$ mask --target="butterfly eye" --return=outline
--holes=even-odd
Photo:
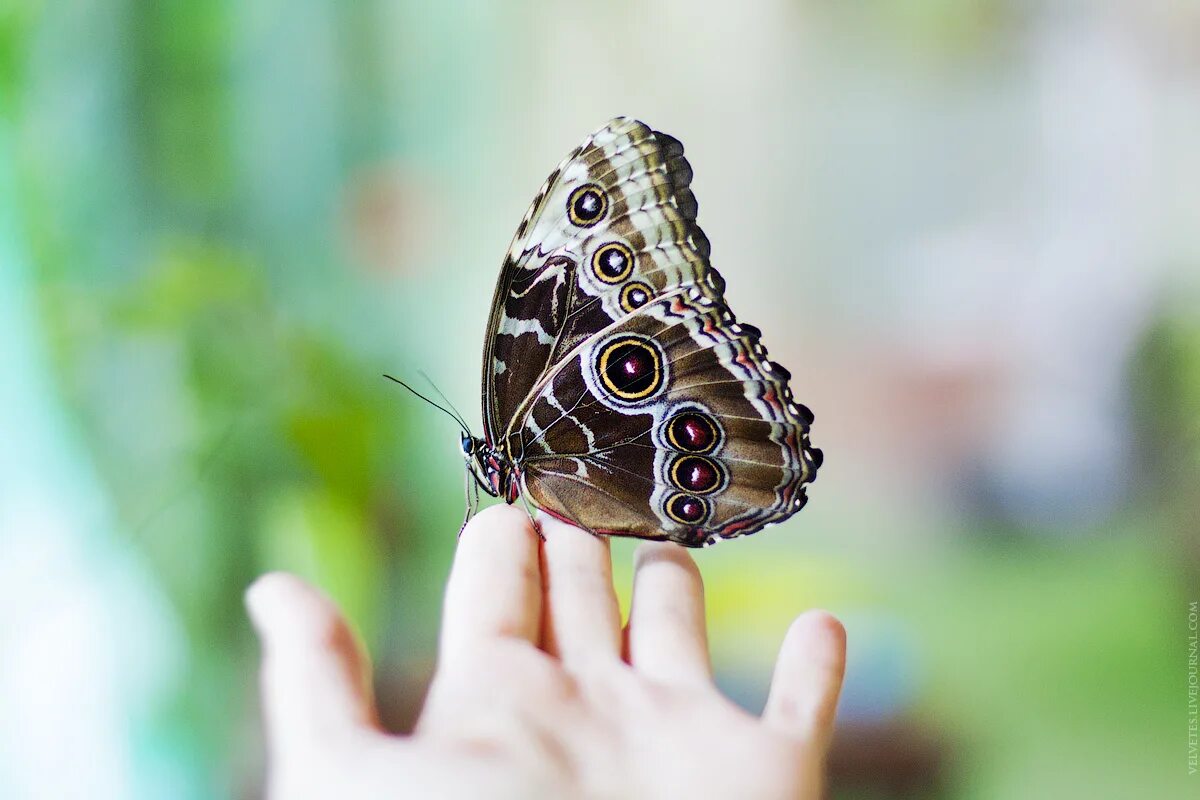
[[[607,195],[596,184],[585,184],[572,192],[567,202],[567,211],[570,221],[574,224],[581,227],[590,227],[598,222],[606,212],[608,204]]]
[[[639,337],[627,336],[618,338],[601,348],[596,364],[596,372],[606,390],[621,401],[634,402],[646,400],[663,388],[665,382],[662,367],[663,359],[661,353],[653,346]]]
[[[592,267],[595,274],[601,281],[611,284],[617,284],[629,277],[633,269],[634,260],[632,253],[628,247],[621,243],[614,242],[601,246],[595,253],[592,259]]]
[[[671,481],[675,486],[683,490],[700,494],[709,494],[718,489],[724,481],[724,471],[717,462],[701,456],[690,455],[677,458],[672,464],[669,473]]]
[[[624,286],[620,292],[619,301],[621,308],[628,312],[632,312],[646,304],[653,296],[653,289],[647,284],[635,281]]]
[[[688,494],[674,494],[668,498],[664,505],[664,510],[670,518],[683,524],[695,525],[700,523],[708,518],[710,511],[710,507],[707,501],[702,498]]]

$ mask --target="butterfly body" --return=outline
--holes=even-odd
[[[504,262],[492,306],[483,363],[484,437],[463,434],[462,445],[469,472],[482,489],[511,503],[523,495],[548,513],[596,533],[670,540],[693,547],[752,533],[801,509],[823,455],[807,441],[812,412],[792,400],[788,371],[768,359],[757,328],[738,322],[723,299],[724,281],[709,262],[709,242],[695,222],[697,205],[690,188],[692,170],[678,141],[629,118],[617,118],[590,136],[551,173],[521,223]]]
[[[520,486],[519,473],[511,456],[506,449],[492,446],[487,441],[464,432],[461,438],[461,444],[468,471],[479,486],[492,496],[504,498],[507,503],[512,504],[519,495]]]

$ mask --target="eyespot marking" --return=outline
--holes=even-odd
[[[677,493],[668,497],[664,504],[664,510],[669,518],[679,523],[687,525],[698,525],[707,520],[711,512],[710,504],[703,498],[684,493]]]
[[[599,348],[595,363],[595,373],[602,387],[617,400],[629,403],[646,401],[665,387],[664,356],[657,346],[650,341],[634,335],[622,335],[614,338]]]
[[[577,188],[572,192],[567,201],[567,212],[569,220],[575,225],[582,227],[591,227],[602,219],[608,208],[608,196],[597,184],[586,184]]]
[[[639,281],[634,281],[627,284],[621,289],[619,297],[619,304],[622,309],[630,313],[643,306],[653,298],[654,294],[653,288],[647,284]]]
[[[702,456],[694,455],[677,456],[669,468],[669,477],[672,484],[681,490],[697,494],[711,494],[720,488],[725,479],[724,471],[718,462]]]
[[[721,440],[722,435],[716,421],[707,415],[693,410],[686,410],[670,418],[665,427],[666,440],[675,449],[685,453],[702,454],[713,452]]]
[[[610,242],[599,247],[594,254],[592,260],[592,269],[597,278],[606,284],[617,284],[628,278],[633,271],[634,263],[633,255],[629,247],[619,242]]]

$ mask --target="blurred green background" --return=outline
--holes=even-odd
[[[1200,595],[1200,5],[984,0],[549,3],[543,2],[37,0],[0,6],[0,797],[253,797],[261,790],[262,754],[254,677],[257,649],[240,605],[243,588],[263,570],[293,569],[327,589],[346,609],[372,650],[385,720],[398,731],[413,723],[432,664],[440,595],[463,505],[455,426],[380,377],[428,372],[476,425],[483,325],[503,250],[540,181],[580,138],[615,114],[635,115],[686,143],[704,227],[740,318],[756,323],[817,419],[812,438],[828,456],[807,510],[781,527],[698,555],[709,591],[714,657],[722,686],[751,709],[761,704],[774,651],[792,615],[818,604],[847,622],[851,658],[832,768],[835,798],[1187,797],[1200,785],[1188,772],[1188,605]],[[613,553],[624,592],[632,547],[618,542]]]

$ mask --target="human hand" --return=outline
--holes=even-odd
[[[261,577],[247,592],[247,607],[264,646],[261,682],[268,747],[268,796],[272,798],[575,798],[819,798],[821,775],[844,669],[846,636],[838,620],[821,611],[800,615],[786,633],[763,717],[749,715],[718,692],[710,673],[700,573],[685,549],[673,544],[647,543],[638,548],[629,625],[622,631],[607,541],[542,515],[543,543],[523,511],[500,505],[483,511],[463,531],[446,591],[438,668],[416,730],[411,736],[394,736],[381,729],[373,706],[366,658],[333,603],[294,576],[276,573]]]

